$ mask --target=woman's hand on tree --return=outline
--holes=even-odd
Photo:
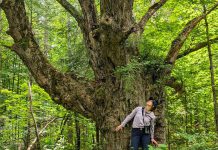
[[[115,131],[118,131],[123,129],[123,127],[124,126],[120,125],[116,127]]]

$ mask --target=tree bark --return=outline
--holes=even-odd
[[[142,29],[155,12],[165,4],[167,0],[161,0],[150,7],[139,23],[134,22],[132,15],[133,0],[102,0],[100,4],[100,17],[98,17],[95,6],[94,0],[78,0],[82,9],[82,14],[73,7],[70,3],[65,0],[57,0],[76,20],[82,31],[85,45],[89,55],[90,64],[94,72],[95,77],[94,81],[88,81],[84,79],[79,79],[74,73],[62,73],[55,69],[49,62],[40,50],[39,46],[34,37],[30,24],[26,15],[24,0],[3,0],[0,6],[5,12],[9,25],[9,31],[7,32],[14,40],[15,44],[11,47],[13,51],[17,53],[29,70],[38,84],[50,94],[54,102],[59,104],[70,110],[75,111],[95,121],[97,126],[96,128],[100,130],[100,134],[103,138],[103,150],[118,150],[129,149],[130,139],[130,126],[124,128],[123,132],[114,132],[115,127],[121,123],[126,116],[135,107],[141,105],[145,105],[147,99],[151,96],[158,100],[160,104],[154,113],[157,117],[155,128],[155,139],[160,143],[165,143],[165,122],[164,118],[165,112],[165,94],[164,87],[168,84],[165,77],[169,77],[176,59],[178,53],[189,34],[205,15],[197,17],[188,23],[183,30],[173,42],[166,59],[158,58],[166,65],[171,64],[166,68],[152,66],[153,70],[148,67],[146,68],[140,67],[135,71],[129,73],[133,78],[130,82],[132,87],[127,90],[128,82],[121,73],[117,73],[117,69],[127,65],[132,58],[140,58],[138,49],[137,45],[131,43],[128,38],[132,34],[143,33]],[[213,10],[218,3],[217,3],[207,14]],[[140,59],[137,62],[140,63]]]

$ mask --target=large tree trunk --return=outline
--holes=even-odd
[[[30,24],[26,15],[24,1],[20,0],[3,0],[0,6],[5,12],[9,25],[9,29],[8,34],[11,35],[15,43],[11,48],[21,58],[32,74],[37,83],[49,93],[54,101],[68,109],[78,112],[89,118],[93,119],[96,123],[99,130],[104,138],[104,150],[119,150],[128,149],[130,142],[130,126],[125,128],[123,132],[115,132],[114,129],[131,111],[135,107],[139,105],[145,105],[146,100],[151,96],[159,100],[160,104],[155,112],[157,119],[155,127],[155,138],[160,143],[165,143],[165,123],[164,119],[165,101],[164,86],[167,85],[179,90],[179,86],[174,78],[167,80],[170,74],[180,49],[191,31],[205,16],[215,9],[218,3],[205,14],[195,18],[186,24],[186,26],[172,43],[170,50],[165,59],[155,58],[163,61],[161,63],[166,65],[165,69],[158,66],[154,69],[139,67],[138,71],[131,74],[135,77],[131,82],[132,84],[130,89],[126,90],[127,83],[122,74],[115,72],[119,67],[127,65],[133,57],[140,58],[137,45],[128,41],[128,37],[135,34],[137,36],[142,33],[147,22],[152,16],[167,0],[161,0],[157,3],[153,4],[138,23],[134,22],[132,15],[133,0],[102,0],[100,4],[100,19],[97,16],[94,0],[79,0],[82,9],[82,16],[67,0],[57,0],[76,20],[83,34],[85,46],[88,51],[91,66],[95,75],[94,81],[88,81],[84,79],[77,78],[75,74],[71,73],[62,73],[55,69],[49,62],[40,50],[38,45],[34,37]]]
[[[117,107],[115,106],[117,101],[121,101],[119,97],[116,98],[114,98],[114,105],[110,106],[112,107],[105,110],[108,110],[110,113],[105,117],[107,118],[101,122],[103,122],[103,126],[100,127],[103,134],[103,137],[105,137],[104,149],[129,149],[130,147],[130,138],[131,124],[129,124],[129,126],[124,128],[124,131],[122,132],[115,133],[114,129],[115,127],[115,125],[119,125],[120,121],[122,121],[127,114],[131,112],[128,110],[132,109],[131,105],[128,104],[128,101],[123,100],[123,101],[119,103]],[[156,113],[155,113],[158,118],[158,122],[156,123],[155,130],[155,139],[160,143],[165,143],[165,137],[164,124],[165,126],[164,117],[164,110],[162,109],[163,107],[163,102]],[[135,106],[140,105],[137,101],[133,106]],[[142,105],[146,104],[145,103],[145,101],[144,101]],[[111,108],[115,108],[113,109],[111,109]]]
[[[105,138],[104,145],[104,149],[130,149],[130,135],[131,123],[129,126],[125,127],[123,132],[116,133],[114,130],[116,125],[119,125],[121,121],[125,118],[125,116],[131,112],[134,107],[139,106],[144,106],[147,100],[150,95],[154,96],[157,99],[162,99],[161,104],[155,112],[155,114],[158,118],[156,123],[155,130],[155,139],[160,143],[165,143],[165,132],[164,128],[165,124],[164,119],[164,89],[161,87],[154,84],[152,79],[146,78],[142,78],[137,77],[134,83],[133,80],[134,86],[130,97],[130,93],[126,93],[122,86],[116,85],[118,86],[113,86],[109,87],[105,86],[106,91],[105,92],[105,98],[102,98],[102,103],[104,104],[104,108],[98,108],[99,113],[97,115],[97,121],[100,125],[101,132]],[[116,83],[123,82],[116,78]],[[107,81],[105,85],[109,84]]]

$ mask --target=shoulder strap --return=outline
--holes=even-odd
[[[143,113],[144,107],[142,107],[142,115]],[[135,115],[133,118],[134,120]]]
[[[143,106],[142,108],[142,112],[143,112],[144,108]],[[142,113],[142,114],[143,114],[144,113]]]
[[[144,107],[142,107],[142,111],[143,121],[144,124]],[[151,122],[152,118],[148,115],[146,115],[150,117],[150,124],[151,126]]]
[[[142,107],[142,112],[143,122],[144,124],[144,107]]]

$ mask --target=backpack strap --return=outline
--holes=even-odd
[[[142,112],[143,122],[144,124],[144,107],[142,107]]]
[[[144,124],[144,107],[142,107],[142,112],[143,122]],[[150,124],[151,126],[151,122],[152,118],[148,115],[146,116],[150,117]]]
[[[144,105],[142,108],[142,112],[143,122],[144,124],[144,107],[145,109]],[[151,123],[152,118],[148,115],[150,118],[150,125]],[[135,116],[134,115],[133,119],[130,120],[134,120]]]

